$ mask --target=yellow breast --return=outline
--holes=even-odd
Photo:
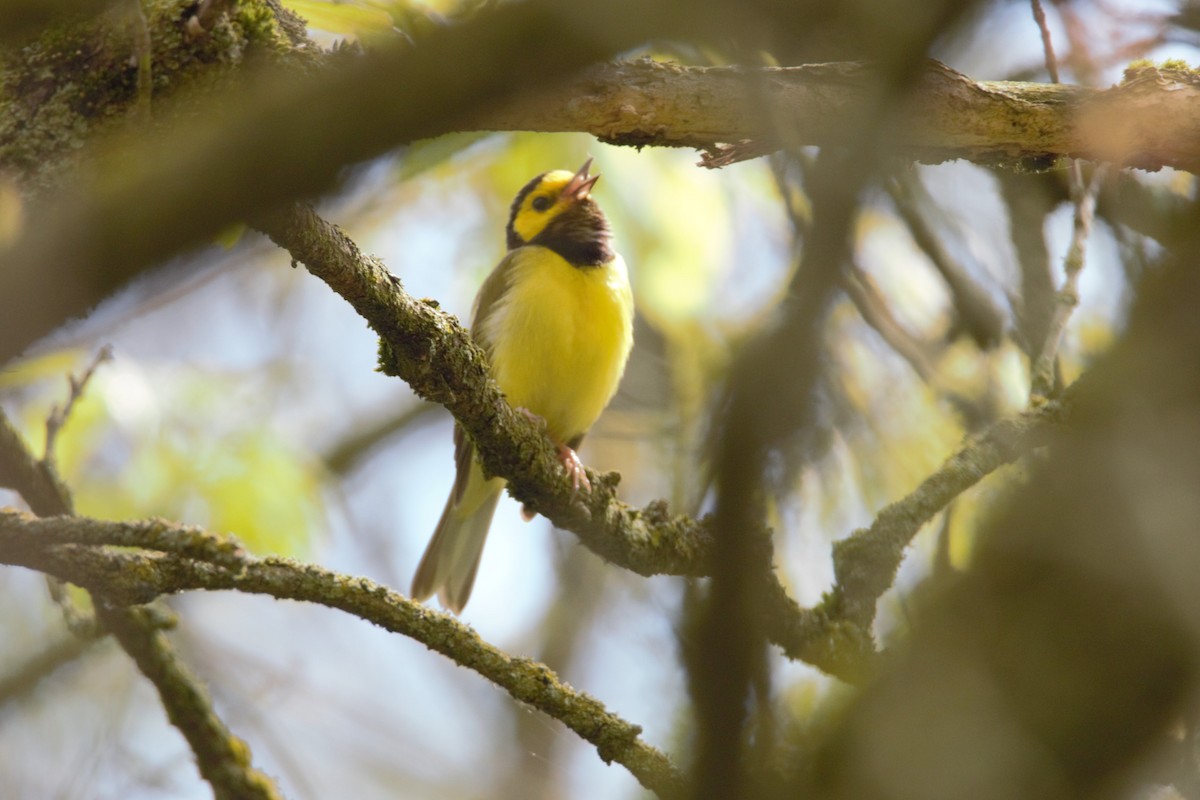
[[[619,255],[601,267],[575,267],[546,247],[526,246],[512,252],[506,290],[482,322],[482,337],[490,347],[494,377],[513,407],[523,407],[546,419],[549,435],[562,443],[588,431],[617,389],[632,343],[633,299],[624,262]]]

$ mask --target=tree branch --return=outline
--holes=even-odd
[[[646,788],[665,798],[678,795],[683,780],[666,755],[639,739],[641,729],[609,712],[599,701],[562,683],[556,674],[540,663],[510,656],[479,637],[469,626],[446,614],[439,613],[371,581],[280,558],[256,559],[238,551],[235,543],[225,539],[218,551],[239,556],[219,562],[202,561],[211,539],[223,539],[185,526],[160,522],[130,523],[85,519],[41,519],[19,512],[0,512],[0,562],[44,571],[122,603],[144,603],[160,595],[190,590],[236,590],[316,603],[343,611],[410,638],[476,672],[513,696],[555,718],[596,747],[603,760],[623,764]],[[171,549],[176,552],[120,551],[103,546],[53,544],[78,538],[94,541],[132,542],[144,533],[146,526],[163,528],[158,543],[195,541]],[[140,664],[145,654],[134,653]]]
[[[736,143],[757,156],[779,149],[784,138],[794,145],[843,145],[854,132],[847,127],[878,99],[872,94],[879,75],[869,63],[848,62],[785,67],[692,67],[643,59],[635,62],[598,65],[552,94],[524,98],[468,120],[466,130],[582,131],[618,144],[687,147],[709,150],[717,143]],[[1200,81],[1193,72],[1142,66],[1128,70],[1122,84],[1103,90],[1067,85],[974,80],[938,62],[930,61],[916,82],[910,106],[897,123],[889,144],[899,156],[929,162],[962,159],[988,164],[1068,156],[1150,169],[1172,166],[1194,172],[1200,166]]]
[[[709,520],[670,514],[665,503],[657,501],[640,510],[618,501],[615,491],[619,475],[590,473],[592,492],[576,497],[563,479],[553,448],[541,430],[510,408],[488,373],[485,357],[456,319],[427,302],[412,298],[378,260],[364,256],[348,236],[304,205],[259,222],[259,227],[352,305],[380,337],[381,369],[406,381],[418,395],[447,407],[475,442],[485,470],[509,480],[509,493],[561,528],[575,533],[586,547],[610,562],[641,575],[668,574],[699,577],[711,575],[712,534]],[[891,584],[905,548],[920,527],[955,497],[995,469],[1012,461],[1044,440],[1048,429],[1066,418],[1064,402],[1050,402],[1043,408],[994,424],[969,442],[910,495],[885,509],[870,529],[858,531],[834,550],[840,583],[819,607],[803,612],[772,573],[765,576],[766,633],[789,657],[802,659],[846,680],[860,681],[874,664],[869,629],[876,600]]]
[[[893,583],[905,549],[923,525],[955,498],[1001,466],[1011,463],[1037,446],[1048,443],[1050,430],[1066,421],[1069,409],[1069,398],[1047,402],[1036,409],[996,422],[973,438],[906,497],[885,507],[868,528],[858,530],[834,546],[835,587],[819,607],[834,617],[846,620],[868,629],[874,619],[877,600]]]
[[[1031,402],[1041,402],[1055,390],[1058,350],[1069,319],[1076,306],[1080,303],[1079,278],[1084,266],[1086,247],[1094,216],[1097,193],[1106,171],[1102,165],[1093,175],[1092,180],[1084,187],[1080,179],[1075,203],[1072,237],[1064,261],[1064,279],[1054,298],[1054,308],[1045,339],[1031,361]],[[1072,188],[1077,189],[1073,179]]]
[[[510,494],[563,529],[574,531],[588,548],[609,561],[642,575],[666,574],[699,576],[708,574],[712,538],[706,522],[668,514],[665,505],[657,502],[639,511],[616,500],[617,473],[589,474],[593,491],[577,496],[563,477],[555,451],[542,430],[524,416],[513,411],[490,376],[485,356],[456,318],[438,309],[436,303],[412,298],[378,260],[363,255],[345,233],[305,206],[295,206],[287,211],[255,222],[258,227],[349,303],[380,337],[380,370],[406,381],[421,398],[445,405],[475,442],[486,471],[509,479]]]
[[[281,795],[270,778],[253,767],[249,747],[229,730],[213,709],[211,701],[201,682],[186,668],[161,629],[161,623],[152,609],[108,607],[104,601],[106,593],[98,591],[94,594],[101,599],[97,604],[98,618],[136,663],[140,671],[155,685],[171,723],[183,734],[194,752],[200,773],[212,786],[216,800],[280,800]]]

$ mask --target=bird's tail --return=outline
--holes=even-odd
[[[503,487],[503,481],[493,480],[487,482],[485,493],[477,503],[464,502],[465,498],[456,498],[453,491],[447,501],[444,511],[414,576],[411,592],[412,598],[420,602],[436,592],[441,606],[455,614],[460,614],[469,599],[492,518]]]

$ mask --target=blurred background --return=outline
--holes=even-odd
[[[0,403],[38,447],[48,415],[103,345],[112,346],[58,440],[59,460],[80,514],[115,519],[161,516],[236,534],[255,552],[291,555],[405,590],[453,480],[450,416],[416,399],[402,382],[375,373],[376,338],[347,304],[257,233],[232,230],[221,242],[165,265],[0,371]],[[692,152],[610,147],[582,134],[455,135],[417,144],[359,168],[319,210],[402,280],[407,290],[467,320],[476,288],[502,255],[509,202],[526,180],[547,169],[575,169],[590,155],[602,176],[595,192],[630,267],[638,309],[635,350],[622,388],[580,452],[590,468],[621,472],[621,497],[636,506],[664,497],[674,510],[700,514],[712,505],[706,447],[710,414],[732,356],[776,305],[794,271],[806,220],[805,161],[765,157],[710,172]],[[1033,280],[1061,283],[1073,214],[1062,171],[1025,174],[951,163],[902,167],[865,196],[855,231],[853,277],[830,316],[820,441],[794,487],[772,507],[779,572],[800,605],[813,605],[832,582],[830,546],[917,485],[975,429],[1027,405],[1030,376],[1022,336],[1038,324],[1025,296]],[[604,765],[591,745],[440,656],[337,611],[239,594],[213,593],[173,598],[185,621],[172,637],[213,694],[218,711],[290,798],[629,798],[646,794],[622,767]],[[686,752],[691,729],[680,649],[683,578],[644,578],[610,567],[540,517],[526,524],[508,497],[501,502],[465,621],[507,653],[537,658],[644,730],[646,741],[674,753]],[[82,645],[40,682],[8,680],[68,636],[40,574],[5,568],[0,577],[0,796],[15,798],[196,798],[210,796],[151,688],[111,640]],[[1048,17],[1067,81],[1107,87],[1134,58],[1197,60],[1186,9],[1170,1],[1055,4]],[[1120,331],[1132,283],[1157,245],[1136,228],[1104,218],[1103,208],[1088,243],[1081,295],[1061,348],[1063,380],[1071,381]],[[1025,2],[987,2],[935,55],[974,79],[1047,80],[1039,31]],[[885,643],[906,629],[908,604],[926,576],[965,564],[978,522],[1019,471],[1010,469],[962,496],[917,539],[876,623]],[[292,1],[318,42],[373,41],[457,13],[454,3]],[[772,653],[773,698],[804,727],[846,691],[837,681]],[[1191,197],[1192,176],[1167,170],[1126,176],[1151,198]],[[703,63],[702,52],[656,51],[648,55]],[[964,290],[983,311],[971,320],[961,314]]]

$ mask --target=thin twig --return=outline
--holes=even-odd
[[[100,365],[111,360],[113,356],[112,345],[103,345],[96,354],[83,373],[77,377],[72,374],[67,376],[69,390],[68,395],[62,406],[54,405],[45,423],[45,446],[42,464],[51,469],[56,468],[55,459],[55,447],[58,436],[68,419],[76,404],[81,398],[86,387]]]
[[[59,478],[56,457],[57,438],[93,376],[100,365],[112,359],[112,345],[103,345],[81,375],[67,374],[69,393],[62,406],[56,405],[52,407],[45,424],[45,440],[43,457],[37,466],[48,479],[46,483],[50,504],[37,513],[48,514],[70,514],[73,503],[65,483]],[[47,575],[47,590],[54,603],[58,606],[69,629],[77,635],[86,637],[94,634],[96,623],[93,611],[81,605],[62,583]],[[36,509],[35,501],[27,496],[26,501]]]
[[[425,421],[431,412],[441,410],[438,406],[428,403],[416,402],[383,419],[368,422],[354,429],[323,452],[321,456],[327,469],[339,476],[349,475],[362,465],[368,456],[385,440],[409,428],[419,421]]]
[[[33,692],[40,683],[62,667],[79,659],[90,650],[99,640],[98,636],[85,637],[74,635],[69,635],[27,658],[21,664],[4,676],[0,676],[0,710],[12,702]]]
[[[1096,169],[1089,184],[1081,194],[1076,203],[1072,238],[1064,262],[1064,281],[1056,293],[1052,317],[1043,346],[1033,362],[1031,388],[1031,401],[1037,403],[1043,401],[1053,393],[1055,386],[1055,365],[1062,336],[1073,310],[1080,302],[1078,280],[1084,266],[1086,246],[1094,216],[1097,192],[1107,168],[1103,165]]]
[[[1072,159],[1068,173],[1071,196],[1075,206],[1073,234],[1064,263],[1065,274],[1063,284],[1056,293],[1051,320],[1044,340],[1037,349],[1037,355],[1032,361],[1030,398],[1032,403],[1039,403],[1049,397],[1056,387],[1057,359],[1061,337],[1072,312],[1079,303],[1078,275],[1083,270],[1086,246],[1095,212],[1096,195],[1105,170],[1104,166],[1097,168],[1090,183],[1085,187],[1079,159]],[[1033,14],[1041,33],[1047,69],[1053,82],[1059,83],[1058,63],[1044,11],[1039,0],[1030,0]]]
[[[1030,0],[1033,16],[1040,30],[1045,62],[1052,83],[1060,83],[1057,58],[1054,49],[1046,17],[1040,0]]]
[[[926,215],[936,209],[923,183],[915,176],[897,175],[883,184],[892,200],[897,213],[908,229],[915,243],[927,257],[941,276],[952,297],[953,306],[958,318],[956,327],[961,326],[982,349],[989,349],[999,344],[1004,335],[1005,317],[984,287],[971,277],[964,265],[952,256],[935,231]]]
[[[838,619],[854,622],[868,630],[874,618],[876,601],[893,583],[905,549],[921,527],[961,494],[1000,467],[1013,462],[1048,440],[1053,427],[1063,422],[1069,413],[1071,388],[1062,400],[1049,401],[1039,407],[999,421],[967,440],[966,444],[908,495],[880,510],[868,528],[858,530],[834,546],[835,587],[817,609]]]
[[[1044,57],[1047,70],[1052,82],[1056,84],[1061,83],[1060,78],[1059,66],[1047,20],[1040,0],[1030,0],[1034,18],[1039,28],[1044,52]],[[1079,165],[1078,159],[1072,159],[1069,174],[1073,196],[1077,201],[1082,194],[1083,186],[1082,176]]]

